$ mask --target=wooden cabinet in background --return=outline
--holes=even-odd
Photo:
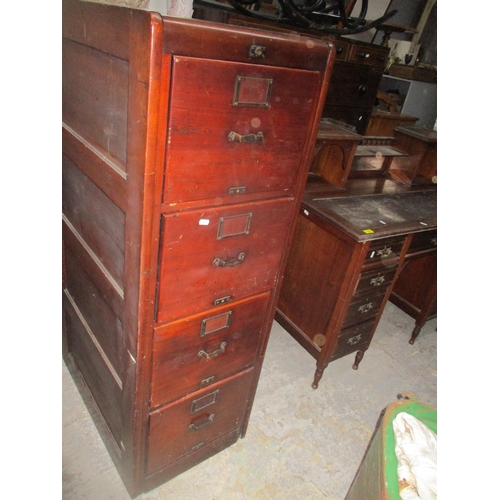
[[[63,1],[63,299],[65,359],[131,496],[150,490],[234,443],[246,432],[294,226],[314,148],[314,142],[333,61],[332,45],[319,40],[168,17],[144,11],[71,0]]]

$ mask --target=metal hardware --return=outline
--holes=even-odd
[[[347,343],[353,345],[357,344],[361,339],[362,337],[362,335],[360,334],[357,335],[352,337],[347,340]]]
[[[223,260],[219,258],[218,257],[214,259],[213,264],[216,267],[222,267],[224,268],[229,267],[233,267],[242,263],[245,257],[245,253],[241,252],[238,256],[237,258],[226,261]]]
[[[191,406],[191,413],[193,414],[211,405],[216,403],[218,400],[219,388],[217,390],[193,400]]]
[[[213,305],[215,306],[227,303],[231,300],[231,296],[226,296],[214,300]]]
[[[236,79],[233,97],[233,106],[240,106],[261,107],[268,108],[270,105],[270,100],[273,83],[273,78],[263,78],[253,77],[237,76]]]
[[[209,354],[203,350],[199,350],[198,357],[205,357],[206,359],[210,359],[219,355],[225,352],[225,348],[227,344],[226,342],[222,342],[219,349],[216,350]]]
[[[215,376],[212,376],[202,380],[200,383],[200,387],[205,387],[208,385],[209,385],[215,381]]]
[[[267,49],[265,46],[255,45],[251,45],[250,48],[249,53],[249,57],[252,58],[261,58],[265,57],[265,54]]]
[[[198,425],[194,422],[189,425],[189,428],[193,430],[200,430],[205,428],[213,423],[215,418],[215,414],[210,414],[212,415],[209,415],[206,421],[199,425]],[[197,421],[201,420],[202,419],[197,419]]]
[[[241,214],[234,216],[220,217],[218,225],[217,240],[235,236],[247,235],[250,231],[250,226],[253,213],[248,213],[246,214]]]
[[[256,134],[241,135],[233,131],[229,133],[228,138],[229,142],[248,143],[253,143],[262,142],[264,137],[263,131]]]
[[[200,337],[202,338],[206,336],[229,327],[231,323],[232,315],[232,311],[228,311],[222,314],[203,319],[201,323],[200,332]]]
[[[376,255],[382,257],[386,257],[392,254],[393,253],[391,247],[384,247],[383,249],[379,250],[376,251]]]
[[[379,286],[386,281],[384,276],[378,276],[376,277],[371,279],[370,281],[370,285],[375,286]]]
[[[370,303],[361,305],[362,306],[358,307],[358,312],[361,312],[359,313],[363,314],[367,312],[373,308],[373,304],[371,301]]]
[[[242,186],[238,187],[235,187],[229,188],[228,194],[231,195],[244,194],[246,191],[246,186]]]
[[[437,237],[431,239],[431,243],[435,246],[437,246]]]

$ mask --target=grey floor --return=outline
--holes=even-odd
[[[437,319],[427,322],[413,346],[408,343],[414,320],[389,302],[370,346],[357,371],[352,370],[353,355],[335,361],[327,368],[317,391],[310,388],[316,363],[275,321],[273,327],[246,437],[231,447],[156,489],[137,497],[145,500],[198,498],[218,500],[246,500],[343,499],[357,470],[382,409],[396,400],[399,393],[412,393],[422,403],[437,406]],[[129,497],[63,362],[63,500],[125,500]]]

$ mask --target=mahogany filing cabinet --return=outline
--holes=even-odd
[[[270,33],[260,30],[223,26],[215,23],[164,17],[152,12],[71,0],[63,0],[63,294],[64,358],[132,498],[153,488],[236,442],[246,431],[301,198],[314,148],[314,143],[334,59],[333,45],[320,40]]]

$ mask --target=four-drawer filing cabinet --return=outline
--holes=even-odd
[[[333,45],[320,40],[224,26],[208,22],[164,17],[150,12],[70,0],[63,1],[63,311],[65,358],[131,496],[147,491],[227,447],[245,434],[276,304],[291,237],[314,148],[315,137],[333,63]]]

